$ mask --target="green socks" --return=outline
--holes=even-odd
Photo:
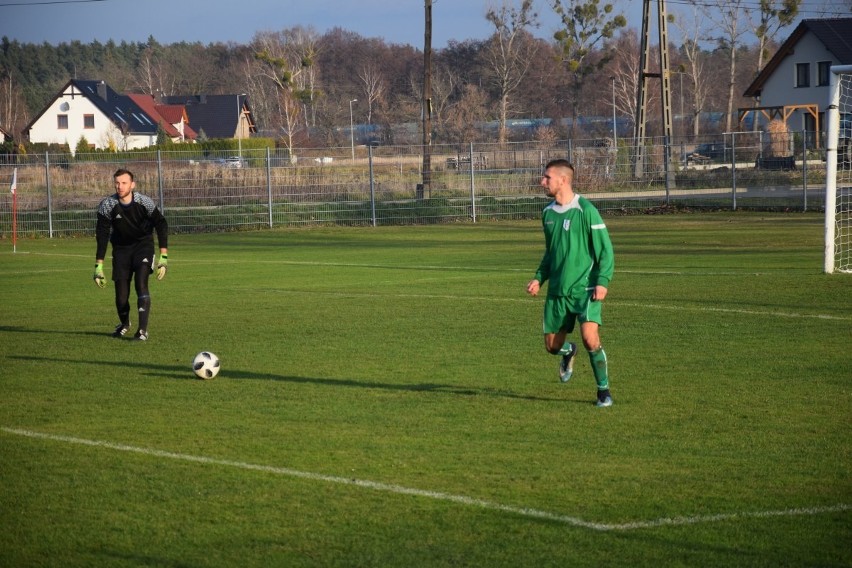
[[[576,347],[570,342],[566,341],[558,353],[559,356],[563,356],[570,355]]]
[[[589,357],[597,385],[598,390],[604,390],[609,388],[608,380],[607,359],[606,354],[601,346],[597,351],[589,351]]]

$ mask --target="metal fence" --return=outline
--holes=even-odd
[[[729,133],[710,140],[648,140],[640,146],[606,139],[498,144],[435,145],[428,148],[429,173],[424,176],[423,146],[350,147],[301,151],[297,156],[282,150],[243,150],[239,154],[205,155],[199,150],[152,151],[121,154],[97,153],[72,156],[56,154],[0,156],[0,183],[10,184],[15,168],[17,172],[17,234],[52,237],[93,234],[98,202],[112,191],[112,173],[121,166],[134,172],[138,190],[159,202],[173,232],[205,232],[320,224],[373,225],[473,222],[485,219],[536,219],[547,202],[539,182],[544,165],[553,158],[568,158],[576,167],[575,191],[592,199],[603,213],[673,207],[738,209],[761,208],[804,210],[824,207],[824,165],[821,150],[805,132],[767,140],[764,133]],[[12,226],[12,195],[4,190],[0,199],[0,237],[9,238]],[[783,149],[771,152],[770,142]]]

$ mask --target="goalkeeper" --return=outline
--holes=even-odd
[[[527,284],[527,292],[536,297],[544,281],[549,281],[544,310],[543,325],[545,348],[549,353],[560,356],[559,377],[566,383],[572,375],[577,345],[565,340],[579,320],[582,340],[589,357],[597,386],[597,407],[607,407],[612,405],[606,357],[599,335],[602,307],[614,269],[614,255],[608,231],[598,211],[591,202],[573,191],[574,168],[568,161],[559,159],[548,163],[540,183],[554,201],[543,210],[542,221],[545,239],[545,253],[533,279]]]
[[[151,301],[148,285],[149,276],[156,268],[158,281],[165,277],[167,268],[168,226],[165,218],[152,199],[134,191],[136,187],[133,173],[125,169],[119,169],[113,174],[115,193],[100,202],[97,212],[96,239],[97,245],[94,281],[99,288],[105,288],[103,264],[109,243],[112,243],[112,277],[115,287],[115,303],[119,319],[119,323],[112,333],[112,337],[122,338],[130,330],[130,284],[133,279],[137,301],[138,328],[132,339],[142,341],[148,340],[148,325],[151,307]],[[155,263],[155,254],[153,233],[156,229],[160,254],[159,261]]]

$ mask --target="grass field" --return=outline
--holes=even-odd
[[[116,323],[111,286],[101,291],[91,283],[95,239],[37,240],[0,244],[0,566],[538,566],[852,566],[852,487],[850,446],[852,355],[852,277],[822,275],[822,218],[816,214],[707,213],[686,215],[607,217],[618,264],[604,311],[602,335],[609,358],[614,407],[597,409],[588,358],[580,356],[571,383],[557,382],[557,358],[544,352],[540,330],[542,300],[523,293],[544,249],[538,222],[517,222],[381,228],[326,228],[172,236],[169,273],[163,282],[152,281],[151,339],[144,344],[107,337]],[[206,348],[221,356],[223,371],[211,381],[195,380],[189,367],[193,355]]]

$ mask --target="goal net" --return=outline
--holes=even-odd
[[[830,98],[827,113],[825,227],[825,244],[824,269],[825,273],[842,272],[852,273],[852,65],[831,67]]]

